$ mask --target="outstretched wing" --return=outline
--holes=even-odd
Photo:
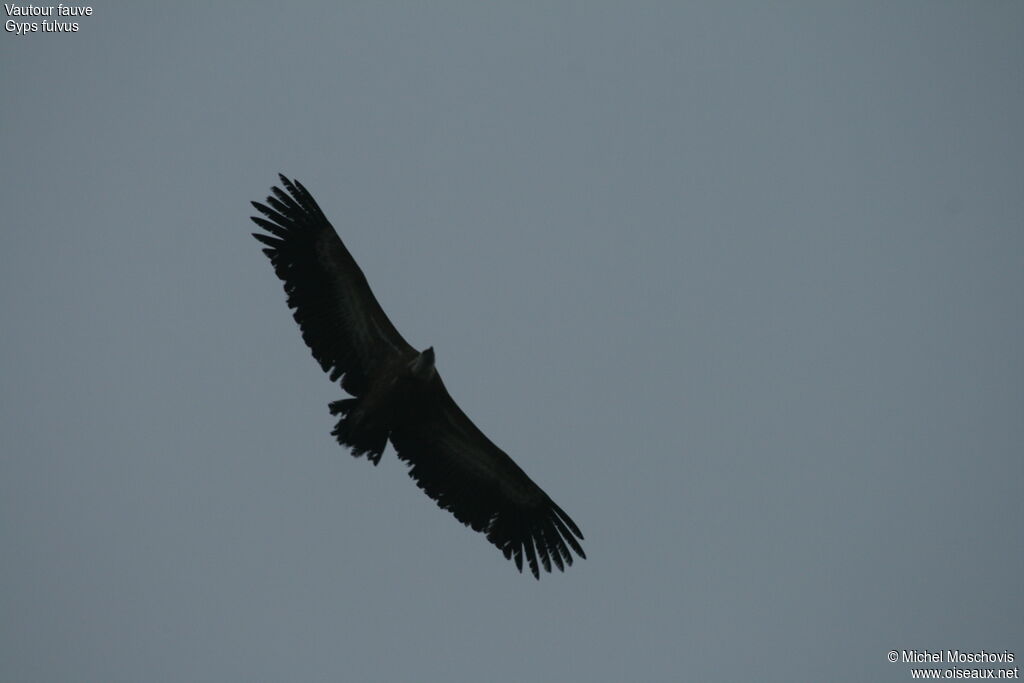
[[[275,186],[264,204],[251,202],[264,217],[251,217],[252,221],[268,233],[253,233],[254,237],[267,246],[263,251],[270,259],[279,278],[283,281],[289,307],[293,309],[304,340],[323,369],[335,381],[342,377],[342,387],[352,395],[361,396],[368,388],[367,378],[375,369],[400,354],[407,354],[414,351],[389,320],[371,290],[363,273],[311,195],[302,184],[279,175],[281,183],[287,192]]]
[[[410,465],[409,474],[441,508],[451,511],[457,519],[477,531],[481,532],[522,570],[524,554],[534,576],[539,578],[538,560],[549,573],[552,563],[560,570],[573,562],[572,550],[582,558],[586,557],[579,541],[584,537],[575,523],[518,465],[479,430],[452,399],[439,376],[435,376],[423,392],[416,393],[392,426],[391,440],[399,457]]]

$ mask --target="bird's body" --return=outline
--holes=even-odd
[[[366,455],[374,464],[378,464],[392,430],[402,424],[402,415],[409,411],[420,412],[419,404],[429,399],[430,381],[436,378],[433,348],[423,352],[405,351],[398,353],[367,376],[368,381],[365,393],[354,398],[337,400],[329,405],[333,415],[342,415],[333,432],[340,444],[352,447],[354,456]]]
[[[586,557],[578,541],[584,537],[570,518],[501,450],[476,427],[451,398],[436,368],[433,348],[419,352],[403,339],[377,302],[361,270],[308,191],[301,184],[280,176],[285,191],[275,187],[266,204],[252,203],[263,216],[251,219],[269,234],[256,233],[282,282],[304,339],[321,367],[352,396],[330,403],[330,411],[339,418],[332,434],[357,457],[364,455],[376,465],[390,440],[399,458],[410,464],[409,474],[426,493],[461,522],[482,533],[522,570],[524,556],[533,574],[539,578],[539,565],[549,572],[553,563],[559,569],[573,562],[573,553]]]

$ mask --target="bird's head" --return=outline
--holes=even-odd
[[[431,379],[436,372],[435,365],[435,357],[433,347],[429,347],[417,355],[410,367],[412,374],[417,378],[424,381]]]

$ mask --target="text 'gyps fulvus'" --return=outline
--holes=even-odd
[[[435,368],[433,348],[418,352],[399,334],[373,295],[365,276],[309,192],[299,183],[280,175],[284,190],[274,186],[265,204],[251,203],[264,216],[251,219],[269,234],[255,233],[287,292],[287,302],[316,361],[352,397],[330,403],[330,412],[341,417],[332,434],[357,457],[364,455],[377,465],[389,438],[399,458],[409,464],[409,474],[428,495],[460,521],[483,534],[522,570],[524,554],[534,576],[540,578],[538,561],[549,573],[553,564],[560,570],[574,561],[570,549],[585,559],[580,529],[521,468],[478,429],[452,399]]]

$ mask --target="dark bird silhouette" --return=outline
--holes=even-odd
[[[585,559],[579,527],[515,462],[480,431],[452,399],[436,369],[433,347],[420,352],[407,343],[385,314],[371,290],[365,276],[309,192],[299,182],[280,176],[283,189],[274,186],[265,203],[251,203],[263,217],[250,218],[267,233],[254,233],[283,283],[288,302],[305,342],[320,365],[351,397],[332,402],[329,411],[340,418],[331,434],[356,457],[364,456],[377,465],[389,439],[400,459],[408,463],[410,475],[428,496],[466,525],[481,533],[522,571],[524,555],[534,577],[540,578],[539,565],[549,572],[553,564],[560,570],[573,563],[572,551]]]

